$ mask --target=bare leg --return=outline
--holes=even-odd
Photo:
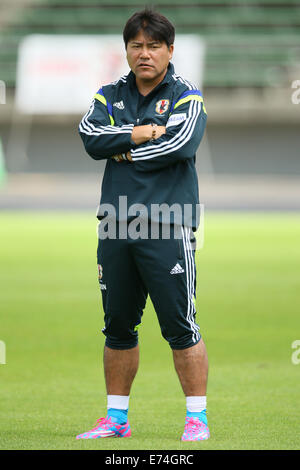
[[[208,372],[208,362],[206,348],[202,338],[201,338],[200,342],[189,348],[181,350],[173,350],[173,356],[175,368],[179,378],[185,396],[206,396],[206,392]]]
[[[104,348],[104,370],[107,394],[110,395],[117,395],[128,396],[130,393],[131,386],[137,371],[139,362],[139,346],[137,345],[136,347],[125,350],[120,350],[112,349],[106,346]]]

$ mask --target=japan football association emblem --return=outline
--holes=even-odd
[[[156,103],[156,107],[155,109],[157,113],[161,115],[163,114],[168,110],[169,106],[169,100],[164,99],[162,100],[161,100]]]
[[[103,276],[103,269],[101,265],[99,263],[98,266],[98,279],[101,280]]]

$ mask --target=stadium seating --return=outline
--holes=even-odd
[[[207,52],[204,82],[205,87],[243,87],[290,86],[291,71],[300,65],[300,0],[186,0],[162,0],[153,4],[175,24],[177,33],[195,33],[205,37],[207,44]],[[11,7],[8,0],[3,1],[0,11],[7,13],[0,20],[0,79],[5,81],[8,86],[13,87],[15,83],[16,64],[18,43],[25,35],[34,33],[61,34],[87,34],[120,33],[124,25],[124,20],[137,10],[142,9],[145,3],[135,0],[126,1],[114,0],[107,1],[91,0],[84,2],[77,0],[53,0],[19,1],[18,6]]]

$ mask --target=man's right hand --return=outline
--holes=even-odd
[[[153,128],[151,124],[148,125],[136,126],[133,129],[131,138],[136,145],[138,145],[146,142],[150,140],[151,140],[152,136]],[[166,133],[166,129],[165,126],[156,126],[156,131],[155,140],[159,138],[162,135]]]

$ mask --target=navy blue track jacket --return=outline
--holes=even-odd
[[[162,82],[145,97],[139,94],[133,72],[122,77],[117,81],[100,88],[93,100],[89,110],[80,122],[79,132],[87,152],[94,160],[107,159],[102,185],[101,198],[97,216],[100,220],[105,214],[105,205],[110,204],[115,207],[117,220],[122,221],[132,219],[137,216],[143,216],[142,211],[130,215],[119,207],[119,196],[127,196],[126,204],[128,208],[134,204],[143,204],[147,209],[144,216],[156,222],[162,222],[160,211],[155,209],[162,204],[167,204],[171,209],[171,222],[190,227],[196,230],[199,222],[198,207],[199,201],[197,176],[195,166],[195,155],[205,130],[207,116],[201,93],[194,85],[174,73],[174,66],[170,62],[167,72]],[[131,139],[133,127],[153,123],[166,126],[166,133],[156,140],[137,145]],[[133,162],[126,161],[118,162],[111,158],[117,154],[125,153],[130,150]],[[178,210],[172,212],[173,204],[182,209],[182,216]]]

